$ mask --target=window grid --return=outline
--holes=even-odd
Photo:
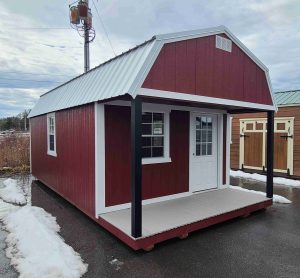
[[[199,117],[196,117],[196,156],[212,155],[212,117],[208,116],[203,116]]]
[[[50,154],[55,153],[56,149],[55,144],[55,116],[51,115],[49,115],[48,118],[48,153]]]
[[[142,118],[142,158],[160,157],[164,157],[164,113],[148,112],[144,112]]]

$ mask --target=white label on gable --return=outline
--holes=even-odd
[[[216,48],[221,49],[225,51],[230,52],[232,51],[232,41],[223,37],[216,35]]]

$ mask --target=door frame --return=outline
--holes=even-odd
[[[217,119],[216,118],[217,124],[217,132],[216,130],[217,136],[217,140],[216,138],[217,144],[216,148],[217,150],[217,156],[216,154],[217,162],[217,187],[215,188],[200,191],[203,192],[217,190],[224,187],[224,188],[227,187],[227,184],[222,185],[222,180],[223,174],[222,176],[223,162],[222,156],[223,152],[223,137],[222,139],[223,133],[223,114],[217,113],[213,111],[207,111],[195,110],[190,112],[189,134],[189,191],[190,193],[194,193],[192,190],[191,179],[191,165],[193,157],[193,147],[191,143],[192,138],[194,135],[192,128],[193,126],[193,118],[195,114],[200,115],[215,115]],[[227,138],[226,137],[226,142],[229,143],[227,142]],[[200,192],[195,192],[195,193],[199,193]]]
[[[246,118],[244,119],[239,119],[239,128],[240,126],[239,134],[244,135],[245,129],[244,131],[244,126],[241,122],[256,123],[263,123],[263,130],[257,130],[255,129],[248,132],[259,132],[263,133],[262,165],[264,165],[266,170],[266,158],[265,156],[266,152],[265,150],[266,146],[267,118]],[[241,170],[243,165],[244,168],[256,170],[260,170],[264,169],[260,167],[250,166],[244,165],[244,137],[242,136],[241,135],[239,144],[239,167]],[[290,174],[293,175],[293,153],[294,137],[290,139],[292,140],[288,140],[287,147],[287,169],[290,169]],[[277,130],[277,123],[285,123],[290,120],[290,134],[294,135],[294,117],[276,117],[274,120],[274,133],[282,132],[282,130]],[[282,169],[274,169],[274,171],[282,173],[287,173],[287,171]]]

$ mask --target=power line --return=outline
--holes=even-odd
[[[17,28],[8,28],[6,29],[15,30],[13,29],[22,30],[68,30],[71,28],[61,27],[19,27]]]
[[[18,81],[22,81],[37,82],[49,82],[56,83],[60,83],[63,81],[59,81],[43,80],[34,80],[22,79],[6,78],[0,77],[0,81],[2,79],[7,80]]]
[[[99,19],[101,23],[106,36],[108,41],[109,41],[110,46],[115,56],[117,56],[112,44],[112,43],[109,37],[108,33],[102,20],[99,12],[94,2],[94,0],[92,0],[93,4],[98,15]]]
[[[35,73],[25,72],[9,71],[0,71],[0,74],[4,73],[13,74],[21,74],[34,75],[38,76],[39,75],[56,76],[75,77],[72,75],[56,74],[40,73]]]

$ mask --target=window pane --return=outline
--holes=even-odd
[[[161,137],[152,137],[152,146],[156,147],[159,146],[163,146],[163,137],[159,136]]]
[[[152,130],[152,124],[142,124],[142,135],[151,135],[152,133],[151,134]]]
[[[207,117],[207,129],[210,129],[211,131],[212,127],[212,118],[211,117]]]
[[[201,133],[201,142],[203,143],[207,141],[207,130],[202,130]]]
[[[163,133],[163,124],[159,124],[155,123],[153,125],[153,135],[162,135]]]
[[[202,123],[201,128],[204,129],[206,128],[206,117],[201,117],[201,121]]]
[[[212,143],[208,143],[207,146],[207,155],[212,155]]]
[[[153,122],[156,123],[163,123],[163,113],[153,113]]]
[[[201,127],[201,117],[196,117],[196,129],[200,129]]]
[[[142,113],[142,123],[151,123],[152,121],[152,113],[147,112],[143,112],[145,113]]]
[[[200,148],[200,144],[196,144],[196,156],[199,156],[200,154],[201,149]]]
[[[147,147],[149,148],[142,148],[142,157],[145,157],[143,158],[147,157],[151,157],[151,147]]]
[[[200,142],[201,138],[200,140],[200,130],[196,130],[196,142]]]
[[[208,130],[207,133],[207,142],[212,142],[212,130]]]
[[[201,145],[201,155],[206,155],[206,149],[207,151],[206,147],[206,144],[204,143],[202,144]]]
[[[152,150],[152,157],[162,157],[164,155],[163,152],[163,147],[153,147]]]
[[[52,151],[54,151],[54,135],[50,135],[49,138],[49,149]]]
[[[142,147],[151,147],[151,137],[142,137]]]

